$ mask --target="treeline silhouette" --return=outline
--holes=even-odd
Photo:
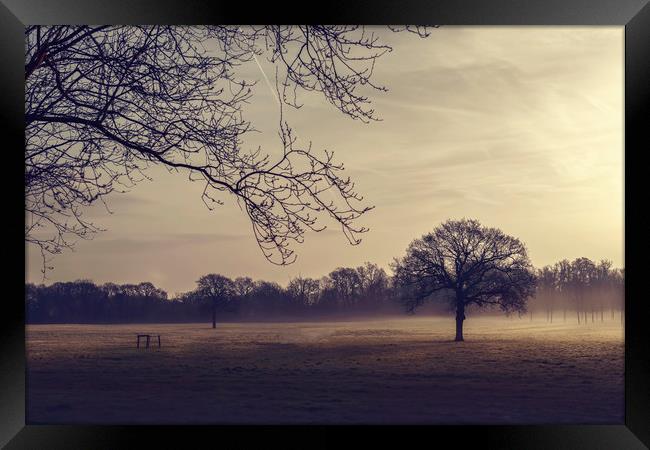
[[[573,261],[563,260],[551,265],[543,267],[537,274],[537,290],[535,298],[529,305],[528,310],[532,317],[536,312],[544,314],[546,320],[550,322],[561,320],[568,321],[567,314],[574,314],[572,320],[582,323],[604,321],[606,317],[611,320],[615,318],[615,312],[619,312],[621,321],[623,321],[624,299],[624,269],[612,268],[612,262],[605,260],[596,263],[584,257]]]
[[[211,316],[218,321],[307,320],[325,318],[402,315],[404,310],[399,289],[391,276],[377,264],[367,263],[355,268],[339,267],[320,279],[301,277],[293,278],[285,288],[277,283],[243,277],[232,279],[216,274],[205,275],[198,280],[196,289],[171,296],[148,281],[138,284],[123,284],[107,283],[98,285],[88,280],[54,283],[50,285],[27,283],[25,295],[27,323],[126,323],[149,322],[206,322]],[[543,313],[548,321],[578,320],[582,323],[613,318],[616,311],[622,316],[624,292],[624,269],[614,269],[609,261],[593,262],[586,258],[579,258],[571,262],[564,260],[537,271],[538,282],[536,295],[528,303],[528,310],[531,315]],[[451,306],[444,302],[429,302],[420,309],[421,314],[448,314]]]

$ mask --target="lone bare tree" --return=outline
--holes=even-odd
[[[498,229],[482,226],[477,220],[463,219],[459,220],[449,220],[410,244],[403,258],[395,260],[393,264],[396,285],[402,290],[402,299],[410,312],[437,293],[436,298],[448,299],[455,310],[456,324],[456,341],[463,341],[463,326],[467,306],[474,305],[481,307],[495,305],[507,312],[525,310],[526,302],[535,292],[536,278],[525,247],[518,239],[507,235]]]
[[[222,275],[216,274],[209,274],[201,277],[197,282],[197,289],[201,295],[210,300],[212,309],[212,329],[216,328],[216,314],[218,308],[224,306],[233,299],[235,292],[235,285],[232,280]]]
[[[372,32],[361,26],[27,26],[25,33],[25,108],[26,148],[25,152],[26,242],[39,246],[43,256],[45,273],[47,256],[72,247],[76,239],[92,237],[100,228],[84,218],[82,209],[146,178],[145,170],[153,164],[186,174],[190,180],[205,183],[202,199],[209,208],[222,203],[222,194],[231,194],[250,219],[253,231],[264,257],[277,264],[289,264],[296,259],[290,244],[302,242],[306,230],[323,230],[322,218],[327,216],[339,225],[350,243],[357,245],[366,229],[355,221],[372,207],[364,205],[351,180],[342,176],[343,165],[335,161],[333,152],[313,153],[310,144],[298,145],[296,137],[282,115],[282,105],[300,108],[299,92],[318,91],[338,110],[351,118],[366,122],[378,119],[362,89],[387,90],[371,80],[376,60],[392,49]],[[243,105],[250,100],[255,81],[243,79],[237,69],[244,64],[257,63],[257,57],[264,57],[275,66],[277,98],[280,106],[278,152],[242,149],[243,137],[255,128],[243,115]],[[406,30],[424,38],[429,32],[421,27],[390,28],[394,31]]]

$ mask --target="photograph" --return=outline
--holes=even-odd
[[[626,425],[625,259],[625,26],[293,25],[26,25],[24,29],[25,419],[27,425]]]

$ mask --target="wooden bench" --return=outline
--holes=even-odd
[[[140,339],[142,338],[146,338],[146,348],[149,348],[150,344],[150,341],[151,337],[157,337],[158,346],[160,349],[161,345],[161,342],[160,335],[142,334],[138,334],[137,337],[137,348],[140,348]]]

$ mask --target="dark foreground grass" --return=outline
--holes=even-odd
[[[29,423],[113,424],[232,423],[410,423],[537,424],[578,423],[583,424],[622,423],[624,411],[624,360],[623,329],[616,320],[584,325],[530,322],[526,319],[470,318],[466,324],[466,343],[453,343],[453,320],[449,318],[402,318],[393,320],[325,323],[263,323],[223,324],[213,331],[208,324],[118,325],[37,325],[27,327],[27,418]],[[144,332],[162,334],[162,349],[135,349],[135,335]]]

